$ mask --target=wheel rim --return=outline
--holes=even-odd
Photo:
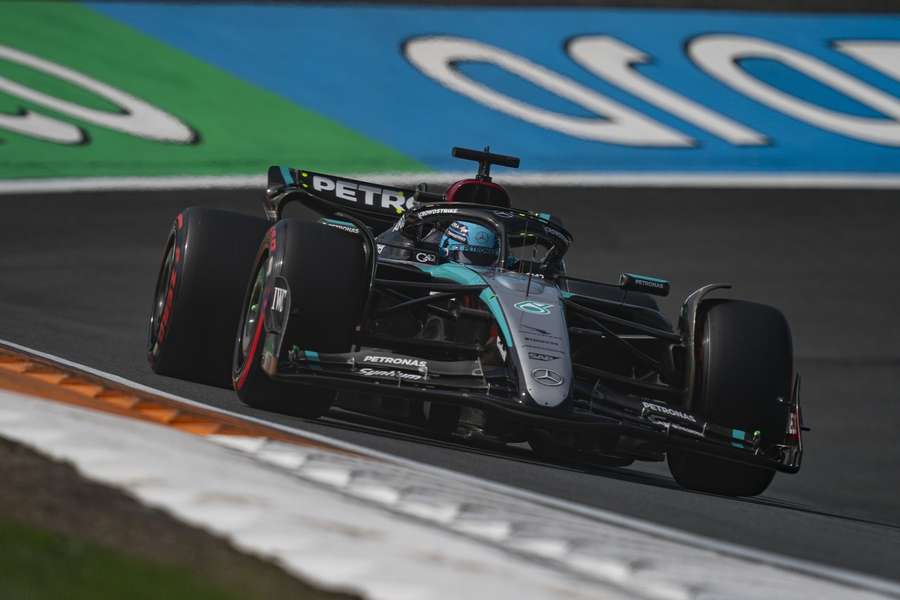
[[[248,298],[247,305],[242,321],[240,332],[239,346],[240,350],[240,367],[246,362],[259,319],[263,318],[262,311],[262,302],[265,285],[266,259],[261,264],[255,275],[251,291]]]
[[[151,349],[158,339],[159,331],[163,314],[165,309],[170,278],[175,265],[175,241],[173,236],[169,241],[165,257],[159,275],[154,296],[154,304],[151,311],[150,324],[150,345]]]

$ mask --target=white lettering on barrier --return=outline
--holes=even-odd
[[[565,48],[572,59],[595,76],[606,80],[633,95],[670,113],[735,145],[743,146],[764,145],[768,143],[765,136],[670,90],[639,73],[632,65],[650,63],[649,56],[611,36],[583,36],[571,39]]]
[[[814,57],[794,49],[769,41],[747,36],[726,34],[701,35],[690,42],[687,48],[688,55],[704,71],[748,97],[799,120],[829,131],[867,142],[900,147],[900,101]],[[739,65],[743,59],[768,59],[782,63],[889,117],[885,118],[862,117],[828,109],[780,90],[752,76]],[[873,52],[868,55],[879,65],[885,55]],[[866,55],[865,51],[857,50],[857,54]],[[848,53],[852,54],[854,48],[850,45]]]
[[[886,75],[900,81],[900,42],[887,40],[868,40],[852,41],[848,40],[833,43],[835,49],[876,70],[880,71]]]
[[[404,50],[407,60],[423,73],[450,89],[489,107],[539,126],[582,139],[633,146],[672,147],[688,147],[694,144],[691,138],[568,78],[515,54],[478,41],[456,37],[437,37],[427,36],[413,39],[406,44]],[[548,110],[508,96],[462,74],[454,65],[459,62],[480,62],[494,65],[574,103],[600,116],[596,118],[578,117]]]
[[[0,58],[41,72],[91,92],[118,106],[121,112],[110,112],[98,110],[52,96],[0,76],[0,91],[47,108],[93,124],[138,137],[163,142],[186,144],[195,142],[195,134],[189,127],[173,116],[133,96],[79,72],[8,46],[0,44]],[[77,144],[86,141],[86,136],[78,127],[52,118],[26,111],[20,115],[0,115],[0,127],[36,138],[66,144]]]

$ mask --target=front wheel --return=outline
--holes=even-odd
[[[354,234],[325,225],[288,219],[279,222],[270,229],[258,252],[254,274],[248,286],[234,348],[233,383],[239,399],[246,404],[257,408],[309,418],[321,417],[335,400],[336,392],[330,389],[303,384],[286,383],[272,379],[267,372],[276,370],[280,347],[283,353],[294,347],[313,358],[320,352],[333,353],[350,351],[352,335],[368,289],[365,277],[365,259],[361,239]],[[271,334],[278,330],[281,339]]]
[[[752,435],[756,431],[760,432],[762,448],[784,442],[793,373],[792,338],[786,319],[779,310],[765,305],[742,301],[714,300],[705,304],[700,314],[701,324],[699,342],[697,378],[694,409],[711,422]],[[670,449],[667,453],[668,464],[675,481],[685,488],[729,496],[753,496],[763,493],[773,480],[775,470],[746,465],[681,449]]]

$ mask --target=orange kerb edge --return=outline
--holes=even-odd
[[[175,400],[134,389],[63,365],[55,364],[51,360],[32,356],[0,345],[0,388],[58,402],[150,422],[200,436],[213,435],[235,435],[267,438],[294,444],[319,447],[347,454],[351,453],[305,437],[245,421],[239,418],[184,404]]]

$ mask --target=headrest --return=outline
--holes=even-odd
[[[511,208],[511,201],[508,194],[503,187],[493,182],[474,179],[467,179],[456,182],[449,187],[446,196],[447,202],[471,203],[507,208]]]

